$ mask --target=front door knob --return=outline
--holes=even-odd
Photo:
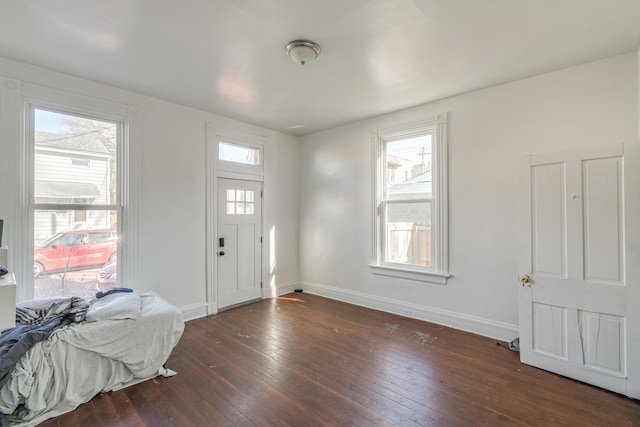
[[[524,284],[531,282],[529,281],[531,280],[529,275],[524,274],[519,277],[520,282]]]
[[[225,252],[224,251],[220,251],[219,254],[219,256],[224,256],[225,254]]]

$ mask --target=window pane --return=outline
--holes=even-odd
[[[386,150],[386,193],[388,199],[430,198],[432,193],[432,157],[432,136],[428,134],[423,136],[395,141],[390,141],[385,144]]]
[[[118,249],[117,234],[119,218],[118,181],[119,124],[112,122],[34,108],[33,149],[34,166],[32,178],[33,188],[33,199],[29,201],[33,209],[34,297],[63,296],[91,297],[99,290],[108,290],[116,285],[116,260]],[[93,209],[89,205],[112,205],[111,210]],[[73,205],[86,205],[75,210]],[[44,205],[55,205],[43,210]]]
[[[237,208],[236,206],[237,212],[240,216],[241,215],[245,214],[245,204],[243,203],[237,203]]]
[[[249,202],[253,202],[254,200],[254,191],[247,190],[245,193],[246,195],[246,201]]]
[[[386,220],[385,231],[385,251],[384,258],[385,262],[424,266],[431,267],[431,202],[404,202],[402,203],[387,203],[385,215]]]
[[[34,125],[34,203],[47,204],[117,204],[117,155],[118,149],[117,124],[65,114],[36,109]]]
[[[83,211],[87,220],[81,223],[75,221],[76,210],[34,210],[34,294],[36,298],[55,296],[73,296],[90,297],[100,290],[108,290],[116,285],[116,270],[115,263],[118,248],[117,239],[117,211],[93,210]]]
[[[237,190],[237,201],[244,201],[245,199],[245,191],[241,190]]]
[[[372,130],[376,144],[374,200],[378,200],[373,215],[375,223],[374,249],[376,264],[372,266],[374,273],[414,279],[418,281],[442,284],[446,284],[448,275],[448,193],[447,124],[448,112],[413,123],[407,123],[387,128]]]
[[[226,198],[227,201],[235,201],[235,190],[231,189],[227,189],[226,192],[227,195]]]
[[[226,207],[226,214],[229,215],[233,215],[236,213],[235,210],[235,202],[227,202]]]
[[[219,160],[227,161],[231,162],[257,166],[260,165],[260,150],[256,148],[243,146],[221,141],[219,144]]]
[[[248,215],[253,215],[254,213],[254,204],[252,203],[246,203],[245,206],[245,214]]]

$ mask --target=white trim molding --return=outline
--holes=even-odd
[[[28,290],[26,286],[22,285],[27,277],[25,273],[32,275],[32,266],[27,270],[27,265],[22,254],[25,250],[26,235],[27,231],[26,218],[22,210],[24,204],[25,168],[25,161],[21,142],[23,138],[24,128],[24,118],[22,114],[22,81],[0,76],[0,194],[2,198],[0,205],[0,218],[4,219],[3,246],[7,246],[11,249],[8,254],[8,263],[4,266],[14,273],[17,285],[17,301],[28,300]]]
[[[470,315],[402,301],[343,289],[328,285],[302,281],[300,285],[304,292],[344,302],[420,320],[504,341],[510,341],[519,335],[518,325],[501,322]]]
[[[272,286],[262,287],[262,298],[265,299],[278,297],[295,291],[298,286],[298,282],[290,282],[282,284]]]
[[[369,266],[371,269],[373,274],[384,276],[399,278],[417,281],[426,282],[444,285],[447,284],[447,281],[452,275],[419,270],[414,270],[407,268],[399,268],[390,266],[370,264]]]
[[[206,293],[207,297],[206,310],[208,314],[213,314],[218,312],[217,252],[217,218],[218,178],[236,179],[262,182],[262,232],[263,240],[262,247],[261,266],[262,298],[265,298],[265,286],[268,276],[268,254],[265,248],[269,247],[269,236],[266,232],[268,223],[268,200],[269,189],[264,166],[269,157],[265,154],[269,139],[266,131],[259,131],[251,126],[231,126],[219,123],[206,123],[205,151],[206,155],[205,163],[206,177],[205,193],[206,207]],[[219,161],[219,142],[224,139],[237,144],[260,149],[260,164],[255,166]]]
[[[32,121],[31,112],[33,108],[44,108],[82,116],[96,117],[122,124],[122,143],[119,170],[123,187],[119,207],[124,207],[120,230],[127,232],[120,241],[121,258],[119,275],[125,283],[138,284],[137,207],[140,183],[142,108],[14,79],[0,77],[0,142],[2,154],[0,158],[0,193],[10,207],[5,210],[0,209],[0,217],[5,219],[5,240],[12,248],[9,264],[19,283],[17,299],[21,301],[33,298],[33,249],[29,247],[33,232],[29,227],[30,203],[32,192],[30,175],[33,171],[33,154],[30,148]],[[7,188],[5,183],[12,183]]]
[[[373,184],[372,193],[373,211],[372,232],[372,261],[369,265],[373,274],[382,275],[438,284],[446,284],[449,275],[448,204],[448,176],[449,164],[447,131],[448,113],[443,113],[424,120],[371,131]],[[386,262],[384,253],[385,241],[385,205],[392,202],[385,196],[386,188],[386,143],[404,140],[425,135],[432,135],[432,196],[427,199],[433,206],[431,222],[431,266],[425,266]]]
[[[188,321],[193,320],[204,317],[208,316],[207,309],[207,303],[203,302],[204,303],[198,303],[180,307],[178,310],[180,311],[181,315],[183,321]]]
[[[141,163],[142,119],[142,111],[141,107],[106,100],[31,83],[23,82],[23,101],[22,112],[25,124],[22,143],[25,168],[23,174],[26,183],[30,183],[30,188],[25,188],[23,208],[29,214],[28,225],[33,224],[33,209],[40,209],[47,206],[33,203],[33,172],[34,158],[32,142],[33,120],[32,114],[35,109],[48,109],[66,114],[73,114],[110,121],[118,124],[120,145],[118,149],[118,176],[120,191],[116,202],[106,206],[90,205],[94,209],[114,209],[118,211],[119,256],[118,275],[122,283],[129,283],[134,290],[139,282],[138,269],[137,221]],[[32,269],[33,255],[30,250],[21,252],[27,264],[22,267],[26,278]],[[33,280],[30,276],[23,282],[29,284],[27,298],[33,298]],[[33,232],[29,226],[26,242],[33,241]]]

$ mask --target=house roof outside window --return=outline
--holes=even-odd
[[[427,171],[396,185],[392,186],[389,190],[389,199],[426,198],[432,198],[432,170]]]
[[[42,131],[35,131],[35,142],[36,148],[43,147],[55,148],[67,150],[72,150],[82,152],[105,154],[110,155],[109,151],[101,141],[92,134],[68,135]]]

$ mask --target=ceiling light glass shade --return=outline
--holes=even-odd
[[[320,53],[320,47],[317,43],[307,40],[295,40],[289,43],[288,43],[285,49],[288,54],[292,60],[296,63],[300,65],[304,65],[308,62],[317,58]]]

